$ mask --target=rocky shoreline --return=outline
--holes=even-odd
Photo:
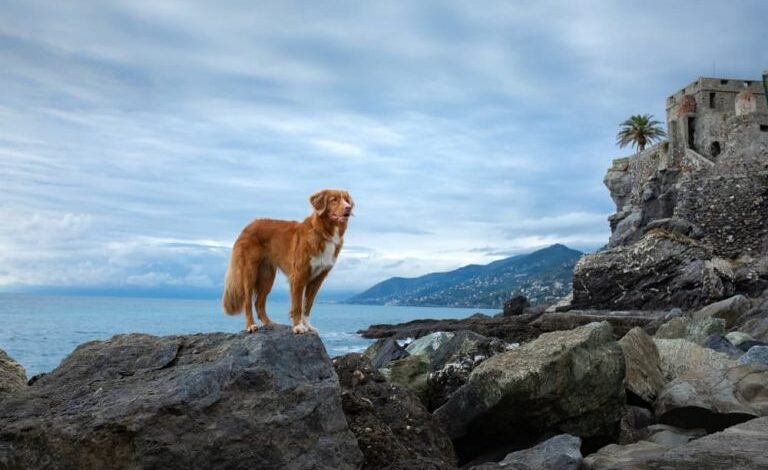
[[[138,334],[124,335],[80,345],[57,369],[28,383],[21,367],[5,354],[0,354],[0,468],[297,468],[435,469],[636,468],[761,468],[766,462],[762,449],[768,442],[768,332],[752,327],[753,336],[739,329],[768,322],[768,292],[757,298],[738,296],[691,311],[641,312],[526,312],[516,316],[476,316],[460,321],[426,321],[370,328],[381,338],[364,353],[329,358],[317,335],[295,336],[284,326],[261,330],[258,334],[206,334],[160,337]],[[493,324],[499,337],[476,332]],[[406,345],[395,339],[407,335],[416,338]]]

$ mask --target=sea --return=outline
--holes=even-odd
[[[218,299],[197,299],[36,295],[1,293],[0,298],[0,347],[25,368],[28,377],[51,371],[80,344],[93,340],[105,340],[115,335],[135,332],[156,335],[172,335],[217,332],[240,332],[244,327],[243,315],[230,316],[223,313]],[[408,307],[318,303],[313,307],[311,321],[318,330],[330,357],[363,350],[374,341],[359,336],[356,332],[373,324],[405,322],[416,319],[436,319],[465,318],[475,313],[496,314],[499,310],[456,308]],[[273,321],[289,325],[288,302],[268,302],[267,311]]]

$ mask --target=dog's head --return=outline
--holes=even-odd
[[[329,189],[324,189],[312,195],[309,200],[315,211],[318,216],[326,217],[335,222],[340,223],[346,223],[352,214],[352,210],[354,206],[354,202],[348,192],[343,190]]]

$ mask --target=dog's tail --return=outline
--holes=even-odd
[[[239,314],[242,309],[245,295],[242,282],[237,272],[238,271],[234,266],[234,260],[231,260],[226,274],[225,281],[224,290],[222,298],[222,305],[224,310],[227,314],[234,315]]]

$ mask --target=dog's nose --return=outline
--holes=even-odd
[[[344,215],[347,216],[351,214],[352,207],[350,206],[348,207],[346,207],[344,211]]]

